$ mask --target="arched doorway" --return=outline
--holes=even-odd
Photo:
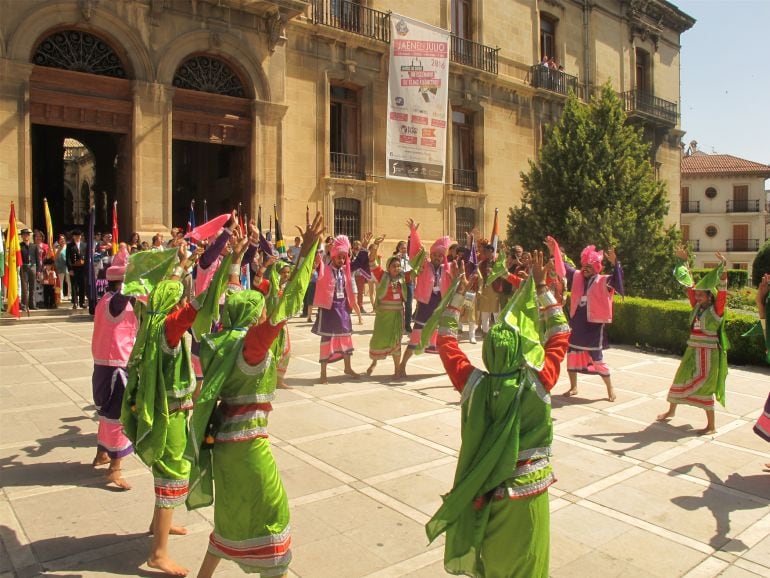
[[[206,54],[194,54],[181,61],[172,80],[175,90],[173,102],[172,199],[172,224],[178,226],[187,224],[191,201],[195,200],[198,208],[206,201],[210,217],[232,210],[243,202],[244,211],[248,211],[250,183],[252,179],[251,154],[252,117],[249,85],[243,81],[244,76],[232,65],[216,55]],[[195,221],[200,222],[203,216],[199,211]]]
[[[88,207],[93,203],[96,209],[96,230],[105,231],[111,227],[111,208],[113,201],[118,201],[121,230],[128,230],[131,219],[131,138],[132,102],[129,81],[131,74],[125,59],[114,45],[90,31],[68,28],[47,32],[36,44],[31,56],[34,67],[30,80],[30,100],[33,224],[44,230],[43,198],[48,198],[55,232],[86,226]],[[87,166],[91,177],[73,183],[73,174]]]

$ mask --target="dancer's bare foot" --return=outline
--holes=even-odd
[[[616,399],[616,395],[613,388],[608,391],[608,399],[610,402],[614,402]]]
[[[289,390],[293,389],[292,387],[287,385],[283,382],[279,382],[277,386],[278,389],[282,389]]]
[[[574,396],[578,394],[578,389],[576,388],[570,388],[570,389],[562,395],[565,397],[570,397]]]
[[[172,525],[169,530],[169,535],[186,535],[190,532],[185,527]],[[149,529],[149,534],[154,535],[154,530],[152,524]]]
[[[716,433],[716,429],[708,426],[706,427],[696,431],[699,436],[708,435],[712,435]]]
[[[122,477],[120,469],[112,469],[112,468],[107,471],[106,477],[108,482],[113,484],[119,488],[125,491],[132,489],[131,485]]]
[[[345,375],[356,378],[360,377],[360,374],[351,369],[345,369],[344,372]]]
[[[367,376],[371,376],[375,367],[375,364],[372,364],[367,368],[366,373]]]
[[[103,451],[97,451],[96,455],[91,464],[95,467],[103,465],[109,464],[111,460],[107,453]]]
[[[154,558],[147,559],[147,565],[152,568],[160,571],[168,575],[175,576],[186,576],[189,572],[189,570],[176,564],[171,558],[165,557],[158,557]]]
[[[658,415],[656,419],[658,421],[667,421],[671,419],[675,416],[675,414],[669,411],[666,412]]]

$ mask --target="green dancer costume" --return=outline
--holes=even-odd
[[[287,319],[300,310],[312,270],[313,258],[305,258],[294,274],[266,321],[258,323],[265,304],[263,295],[256,291],[241,291],[228,296],[224,307],[222,332],[205,335],[201,345],[201,362],[204,375],[203,386],[192,415],[186,457],[192,462],[191,487],[187,503],[189,509],[215,504],[214,530],[210,536],[208,552],[215,557],[233,560],[246,572],[272,576],[284,575],[291,560],[291,541],[288,500],[270,448],[267,431],[268,416],[276,386],[277,360],[273,352],[274,343]]]
[[[549,392],[558,380],[560,366],[567,349],[569,328],[561,307],[543,284],[536,301],[534,280],[531,275],[501,314],[501,322],[492,328],[484,341],[482,353],[486,371],[475,368],[456,344],[457,323],[464,300],[463,294],[454,294],[445,311],[437,310],[436,315],[441,315],[438,344],[444,366],[455,387],[462,393],[461,433],[462,441],[453,489],[444,498],[443,504],[426,526],[428,538],[432,541],[446,530],[444,568],[451,574],[490,578],[547,578],[549,569],[549,512],[547,488],[555,481],[550,462],[553,433]]]
[[[692,280],[685,266],[682,262],[675,271],[675,278],[688,287],[688,293],[693,310],[690,316],[690,334],[686,349],[669,390],[667,401],[672,404],[685,404],[714,412],[715,399],[725,406],[725,385],[728,366],[727,361],[727,350],[728,344],[724,329],[724,319],[726,299],[727,279],[723,273],[724,269],[721,265],[702,278],[697,285],[692,286]],[[694,290],[710,291],[715,298],[706,308],[696,304]]]
[[[393,280],[388,272],[391,262],[400,260],[400,256],[396,255],[388,259],[384,270],[377,266],[372,272],[378,282],[374,307],[376,313],[373,330],[369,346],[369,357],[373,360],[382,360],[396,352],[400,352],[404,323],[404,302],[406,294],[406,284],[403,273]]]

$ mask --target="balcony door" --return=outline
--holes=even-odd
[[[733,238],[733,250],[740,251],[744,251],[749,250],[749,224],[733,224],[732,228]]]
[[[636,48],[635,53],[636,66],[635,69],[635,89],[639,92],[645,94],[652,94],[650,79],[650,56],[648,52],[640,48]]]
[[[340,176],[358,178],[362,174],[363,168],[359,155],[360,135],[360,104],[359,91],[345,86],[330,85],[330,171],[333,176]]]
[[[473,128],[473,114],[460,110],[452,110],[453,180],[455,188],[470,190],[477,190],[477,182],[475,166]]]
[[[736,212],[746,212],[748,209],[748,186],[744,185],[737,185],[733,187],[733,210]],[[748,238],[747,234],[746,238]]]
[[[472,40],[472,0],[452,0],[451,6],[452,34],[459,38],[468,40]]]

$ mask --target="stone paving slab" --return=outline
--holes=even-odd
[[[733,367],[728,376],[727,408],[717,410],[717,435],[704,437],[695,435],[704,420],[702,411],[682,406],[669,424],[654,423],[655,416],[666,408],[665,395],[679,360],[674,356],[646,354],[629,348],[613,348],[606,352],[619,398],[614,404],[606,400],[606,389],[598,377],[580,376],[578,397],[562,398],[570,383],[563,372],[553,396],[555,486],[551,487],[551,573],[553,577],[584,576],[748,577],[770,575],[770,470],[770,446],[750,431],[770,388],[770,369]],[[274,453],[291,502],[293,538],[292,578],[443,577],[443,537],[428,546],[423,527],[451,486],[459,445],[459,398],[446,377],[437,355],[413,357],[407,379],[391,380],[392,362],[380,362],[372,376],[353,380],[343,375],[341,363],[329,367],[330,384],[318,385],[318,342],[304,319],[291,321],[293,356],[286,380],[294,389],[278,391],[270,424]],[[104,488],[103,469],[92,468],[96,428],[91,397],[90,323],[58,322],[31,326],[4,324],[0,335],[0,576],[155,576],[143,564],[150,541],[146,531],[153,507],[152,474],[134,457],[125,460],[125,475],[135,489],[121,493]],[[171,549],[178,561],[195,572],[202,560],[213,521],[212,507],[192,512],[177,510],[176,521],[189,527],[190,535],[171,539]],[[355,325],[353,369],[364,371],[373,316],[365,314],[363,327]],[[460,343],[473,363],[481,365],[481,344]],[[238,566],[224,562],[216,576],[243,576]]]

